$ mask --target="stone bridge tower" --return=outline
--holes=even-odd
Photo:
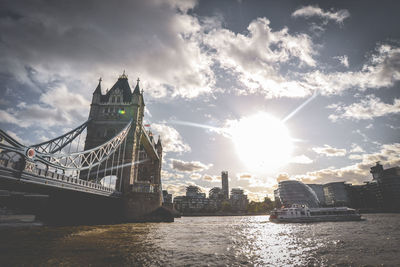
[[[160,137],[156,143],[151,132],[146,130],[143,126],[144,106],[143,92],[139,89],[139,78],[133,92],[128,82],[128,78],[124,72],[110,90],[103,94],[101,87],[101,78],[93,94],[89,117],[90,121],[87,128],[87,135],[85,143],[85,150],[93,148],[108,141],[127,125],[130,120],[132,120],[132,126],[128,134],[125,147],[124,157],[121,156],[118,163],[118,156],[102,164],[99,170],[110,169],[110,166],[124,166],[119,172],[116,187],[117,190],[121,190],[127,202],[133,197],[137,203],[134,205],[142,204],[149,212],[152,209],[145,205],[143,201],[149,197],[153,199],[152,203],[157,203],[161,201],[161,181],[162,147]],[[96,175],[91,174],[97,172],[97,169],[90,172],[81,172],[81,178],[90,177],[92,180]],[[117,174],[115,170],[107,170],[104,176],[112,176]],[[140,213],[135,211],[136,216]],[[127,211],[129,214],[133,211]]]

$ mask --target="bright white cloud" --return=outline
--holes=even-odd
[[[333,157],[342,156],[346,155],[346,149],[340,149],[332,147],[326,144],[322,147],[316,147],[312,148],[313,151],[319,154],[321,154],[329,157]]]
[[[387,103],[382,102],[379,98],[373,95],[368,95],[358,103],[353,103],[347,106],[343,104],[337,104],[330,107],[335,109],[335,113],[330,115],[329,119],[335,122],[339,119],[367,120],[370,120],[374,118],[392,114],[396,114],[400,113],[400,99],[395,98],[393,101],[393,104]]]
[[[338,56],[333,58],[340,60],[338,61],[344,66],[348,68],[349,67],[349,63],[347,55],[342,55],[344,56]]]
[[[306,74],[303,78],[303,80],[307,85],[325,95],[341,94],[344,91],[350,89],[355,89],[363,91],[368,88],[380,88],[393,86],[395,82],[400,80],[400,67],[398,62],[400,62],[400,47],[395,47],[388,45],[382,45],[377,48],[376,53],[372,55],[369,61],[364,65],[360,71],[355,71],[324,73],[318,70]]]
[[[323,10],[317,6],[313,6],[309,5],[311,6],[306,6],[298,9],[294,12],[292,14],[293,17],[303,17],[308,18],[316,16],[322,19],[326,22],[329,20],[335,21],[337,23],[343,23],[344,20],[350,16],[350,13],[345,9],[339,10],[335,12],[331,11],[325,11]]]
[[[289,63],[297,59],[300,65],[315,67],[316,63],[313,57],[316,51],[309,36],[305,34],[290,35],[287,28],[275,32],[270,28],[268,19],[264,18],[258,18],[250,23],[248,27],[248,34],[236,34],[230,30],[218,28],[211,31],[204,36],[204,43],[214,50],[213,58],[223,68],[227,70],[232,71],[237,75],[238,79],[246,88],[242,93],[262,92],[267,98],[284,96],[295,97],[303,97],[312,93],[307,86],[283,77],[279,72],[280,64]]]
[[[163,124],[153,123],[155,124],[151,124],[151,129],[155,131],[157,134],[161,136],[162,143],[164,152],[178,152],[176,153],[188,152],[191,150],[190,146],[184,142],[181,136],[178,131],[174,128],[170,126]]]
[[[365,152],[363,148],[358,145],[354,143],[351,145],[351,149],[350,152],[353,153],[361,153]]]

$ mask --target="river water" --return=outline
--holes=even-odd
[[[400,266],[400,214],[365,214],[366,221],[356,222],[330,222],[307,224],[276,224],[268,222],[268,216],[206,217],[185,217],[176,219],[174,223],[153,223],[87,226],[59,227],[0,228],[0,266],[172,266],[342,266]]]

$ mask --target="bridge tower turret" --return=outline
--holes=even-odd
[[[157,179],[156,177],[157,183],[161,185],[161,175],[162,161],[162,157],[163,149],[162,147],[161,136],[158,136],[158,140],[156,144],[156,148],[158,156],[159,156],[159,160],[157,168],[158,168],[157,175],[158,173]]]
[[[132,126],[128,134],[124,148],[124,156],[121,156],[118,162],[118,156],[116,156],[101,165],[99,169],[103,171],[100,177],[117,176],[116,190],[120,190],[124,193],[132,192],[135,182],[148,179],[151,184],[159,183],[158,176],[159,168],[152,165],[148,166],[151,176],[147,177],[145,172],[139,173],[140,152],[148,157],[150,162],[160,161],[156,152],[156,148],[149,139],[144,130],[143,125],[144,110],[145,106],[143,96],[143,89],[141,92],[139,85],[139,78],[132,93],[127,76],[124,72],[113,86],[103,94],[101,90],[101,79],[93,94],[89,117],[90,121],[87,128],[87,135],[85,143],[85,150],[93,148],[108,141],[127,125],[127,123],[132,119]],[[81,172],[80,178],[85,179],[94,180],[97,176],[97,169],[89,172]],[[115,166],[124,166],[117,171]]]

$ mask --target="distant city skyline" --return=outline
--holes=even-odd
[[[156,135],[161,134],[164,154],[162,172],[162,186],[175,196],[184,194],[187,185],[197,185],[205,192],[221,184],[221,170],[229,171],[229,188],[242,188],[250,200],[263,200],[267,193],[271,199],[279,181],[293,178],[309,184],[344,181],[355,184],[372,179],[369,170],[378,160],[387,167],[400,166],[400,87],[400,60],[399,3],[392,1],[207,1],[152,1],[84,1],[78,5],[71,2],[1,1],[0,6],[0,128],[24,144],[38,143],[53,138],[83,123],[88,117],[92,95],[101,76],[103,90],[110,88],[125,70],[132,88],[140,77],[140,88],[144,90],[145,122]]]

